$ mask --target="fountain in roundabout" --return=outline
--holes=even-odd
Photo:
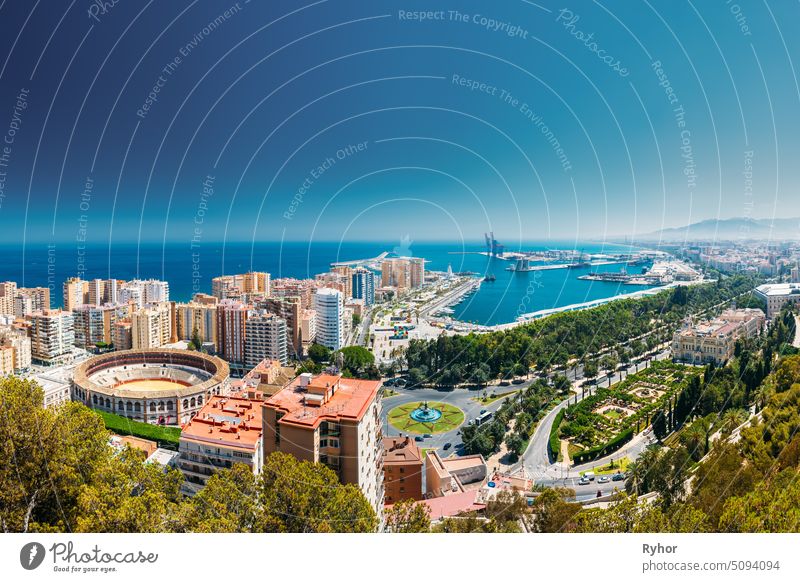
[[[410,413],[410,417],[414,420],[423,423],[433,423],[439,420],[442,416],[442,411],[434,408],[429,407],[428,402],[423,402],[421,405]]]

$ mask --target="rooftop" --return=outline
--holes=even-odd
[[[301,374],[286,387],[268,399],[263,405],[285,413],[279,423],[297,425],[313,428],[324,420],[337,421],[344,420],[359,421],[363,418],[368,406],[376,399],[381,381],[346,379],[338,375],[322,374],[313,378],[310,374]]]
[[[383,460],[384,466],[398,464],[406,465],[411,463],[422,465],[422,458],[420,450],[408,436],[403,437],[385,437],[382,439],[383,443]]]
[[[756,290],[765,297],[776,296],[781,296],[795,294],[800,294],[800,284],[796,283],[777,283],[775,284],[767,284],[759,286]]]
[[[245,398],[212,396],[195,417],[182,427],[181,440],[187,439],[195,441],[251,450],[254,449],[261,436],[262,428],[261,417],[256,410],[258,403]]]

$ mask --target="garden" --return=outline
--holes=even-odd
[[[690,378],[703,375],[703,369],[667,362],[654,362],[649,368],[628,377],[623,381],[609,389],[599,388],[596,393],[566,408],[562,418],[557,418],[551,436],[551,448],[562,439],[568,441],[570,455],[577,464],[613,452],[651,424],[656,412],[660,410],[687,386]]]

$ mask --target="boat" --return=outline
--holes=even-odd
[[[486,275],[483,280],[487,282],[492,282],[496,281],[496,276],[494,276],[494,275],[490,273]]]

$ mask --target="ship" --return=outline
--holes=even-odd
[[[492,282],[496,281],[496,276],[490,273],[484,277],[484,281],[487,282]]]

